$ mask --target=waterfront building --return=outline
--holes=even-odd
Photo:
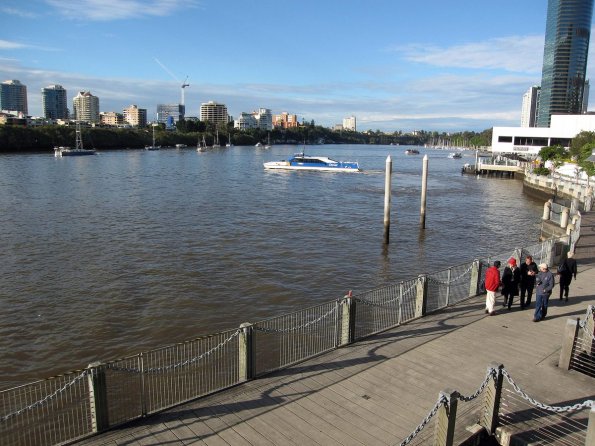
[[[587,113],[588,109],[589,96],[590,92],[590,83],[588,79],[585,82],[583,93],[582,112],[583,113]]]
[[[583,131],[595,131],[595,114],[589,114],[573,115],[563,114],[561,115],[551,115],[551,126],[546,128],[540,127],[494,127],[492,135],[492,152],[499,154],[515,154],[529,158],[533,158],[537,156],[542,147],[558,145],[568,148],[573,138],[579,133]]]
[[[27,93],[27,89],[25,85],[21,84],[21,82],[17,80],[8,80],[0,83],[0,110],[6,112],[20,116],[25,116],[28,114]]]
[[[268,131],[272,130],[273,126],[273,120],[272,113],[270,109],[263,108],[259,108],[258,111],[254,111],[253,114],[258,124],[258,128],[262,130],[266,130]]]
[[[535,127],[536,125],[537,114],[539,102],[540,88],[539,86],[531,86],[523,96],[522,104],[521,117],[521,127]]]
[[[104,125],[115,126],[121,126],[124,122],[124,118],[123,114],[111,111],[113,112],[104,112],[100,113],[100,123]]]
[[[138,108],[138,106],[133,104],[128,107],[123,109],[124,121],[129,124],[133,126],[140,127],[145,127],[147,124],[147,109]]]
[[[356,131],[356,118],[355,116],[351,116],[343,119],[343,129],[346,130],[352,131]]]
[[[228,124],[228,114],[226,105],[212,101],[210,101],[205,103],[201,103],[200,110],[200,120],[204,122],[208,121],[209,122],[216,125],[221,124]]]
[[[77,121],[82,121],[95,124],[100,122],[99,107],[99,98],[86,91],[80,91],[73,99],[73,107],[74,119]]]
[[[295,128],[299,127],[298,119],[296,114],[290,114],[286,112],[283,112],[279,115],[273,115],[273,127],[279,127],[284,129],[291,128]]]
[[[43,116],[48,119],[68,119],[69,115],[66,90],[60,85],[55,84],[42,88],[41,92],[42,96],[42,100]]]
[[[185,106],[181,104],[157,104],[157,122],[165,124],[167,128],[173,128],[180,119],[184,119],[185,111]]]
[[[548,5],[543,62],[541,89],[537,122],[537,127],[549,127],[552,114],[579,114],[582,110],[592,15],[594,0],[549,0]]]
[[[252,129],[258,128],[258,124],[253,114],[245,112],[241,112],[238,117],[234,121],[234,128],[239,130],[243,130]]]

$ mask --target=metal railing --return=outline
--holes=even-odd
[[[88,368],[0,392],[0,445],[53,445],[81,438],[240,383],[258,376],[278,370],[463,301],[479,294],[487,265],[497,259],[504,264],[511,256],[521,262],[521,255],[531,253],[536,262],[554,265],[554,247],[559,240],[547,241],[485,259],[472,261],[375,289],[251,324],[244,324],[239,328],[104,363],[91,364]]]

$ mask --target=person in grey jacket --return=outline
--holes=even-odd
[[[546,317],[549,298],[552,292],[555,282],[554,275],[549,270],[547,264],[543,263],[538,266],[539,272],[536,277],[536,304],[533,322],[537,322],[542,320]]]

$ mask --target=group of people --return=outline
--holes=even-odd
[[[543,320],[547,314],[548,303],[555,284],[555,277],[546,263],[538,265],[534,262],[532,256],[527,255],[524,262],[518,268],[516,258],[510,258],[500,277],[500,271],[501,261],[496,261],[486,272],[485,280],[486,298],[486,312],[491,316],[495,315],[496,293],[500,287],[503,298],[503,306],[511,310],[514,298],[520,294],[520,309],[529,308],[534,290],[536,299],[533,321],[537,322]],[[557,275],[559,276],[560,300],[568,301],[569,287],[572,280],[577,275],[577,264],[572,253],[568,253],[567,258],[558,266]]]

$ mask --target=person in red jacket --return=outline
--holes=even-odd
[[[485,281],[485,286],[487,295],[486,298],[486,312],[491,316],[495,315],[495,304],[496,298],[495,294],[501,284],[499,268],[501,265],[501,261],[495,261],[492,267],[488,268],[486,272]]]

